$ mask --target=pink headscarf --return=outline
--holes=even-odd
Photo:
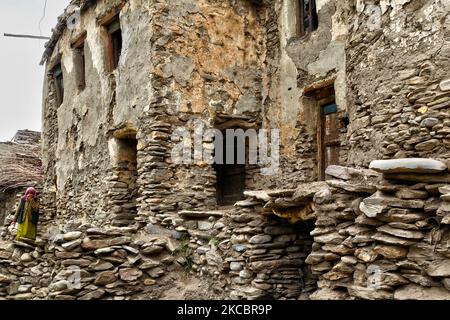
[[[25,202],[27,200],[29,195],[33,196],[33,198],[35,198],[37,194],[37,191],[32,187],[28,187],[26,191],[24,197]]]

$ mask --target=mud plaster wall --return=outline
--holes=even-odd
[[[83,13],[80,27],[75,30],[65,30],[47,66],[48,73],[60,59],[62,65],[64,78],[64,103],[60,106],[56,106],[54,82],[50,79],[45,83],[44,102],[44,147],[47,182],[46,192],[50,196],[50,191],[57,192],[58,209],[63,215],[72,213],[90,215],[96,213],[102,215],[102,209],[107,202],[105,179],[111,167],[108,151],[108,140],[112,138],[111,131],[125,127],[136,129],[139,125],[139,116],[149,104],[152,89],[148,86],[150,75],[150,43],[149,38],[151,34],[149,6],[147,1],[133,0],[128,2],[120,12],[123,41],[123,49],[119,67],[111,73],[108,71],[106,46],[107,36],[105,28],[97,23],[97,18],[106,14],[116,7],[120,1],[99,1],[95,7],[91,7]],[[86,87],[82,92],[78,88],[74,51],[70,44],[86,30],[88,31],[85,46],[86,68]]]
[[[58,213],[66,218],[73,214],[86,220],[106,221],[111,199],[110,185],[117,185],[114,163],[108,150],[115,133],[132,129],[137,133],[140,196],[139,201],[140,212],[145,216],[149,211],[163,208],[172,212],[176,209],[216,205],[215,173],[212,167],[200,163],[184,167],[172,164],[170,158],[173,145],[169,140],[171,132],[178,127],[192,128],[196,120],[202,120],[209,128],[239,119],[238,127],[260,127],[263,92],[265,26],[265,9],[248,1],[152,1],[127,1],[120,14],[123,39],[123,48],[119,66],[114,72],[108,73],[106,59],[105,29],[95,21],[120,3],[100,1],[82,14],[82,27],[74,31],[65,30],[47,66],[48,73],[60,59],[62,64],[65,84],[64,102],[60,107],[56,107],[54,82],[49,75],[45,83],[44,120],[44,144],[47,179],[47,201],[49,213],[52,200],[56,198]],[[71,43],[86,29],[86,88],[80,92],[77,87],[77,69]],[[248,187],[252,187],[255,169],[248,172]],[[206,142],[204,147],[211,147],[211,143]]]
[[[258,127],[261,122],[260,116],[262,101],[262,81],[264,66],[264,9],[247,1],[160,1],[155,5],[153,13],[154,31],[151,41],[153,45],[151,86],[155,91],[155,98],[151,102],[142,131],[138,136],[140,142],[138,158],[140,161],[138,182],[141,192],[139,215],[145,217],[149,215],[155,218],[152,222],[179,227],[181,219],[177,216],[177,209],[190,209],[202,207],[213,208],[216,204],[216,174],[212,167],[199,160],[193,164],[181,165],[172,162],[171,151],[177,141],[171,141],[171,134],[178,128],[188,129],[192,133],[196,123],[201,123],[207,128],[236,126],[245,129]],[[247,186],[251,187],[253,172],[249,169]],[[203,148],[213,148],[211,141],[203,141]]]
[[[449,105],[450,101],[449,72],[450,65],[449,20],[450,1],[359,1],[352,11],[354,18],[351,26],[347,51],[348,101],[351,124],[349,130],[349,165],[365,166],[372,160],[378,158],[397,158],[423,156],[447,157],[449,153]]]

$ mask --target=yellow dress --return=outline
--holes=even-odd
[[[33,223],[31,217],[32,210],[38,208],[38,204],[34,201],[27,201],[25,204],[24,208],[23,217],[23,223],[19,224],[17,233],[16,238],[16,240],[20,240],[23,238],[31,240],[35,240],[36,238],[37,229],[37,225]]]

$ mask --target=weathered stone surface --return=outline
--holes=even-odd
[[[142,275],[143,274],[140,270],[132,268],[126,268],[124,269],[120,269],[119,272],[120,278],[125,281],[130,282],[138,280]]]
[[[82,236],[82,232],[78,231],[75,231],[71,232],[65,233],[63,237],[64,241],[73,241],[78,239]]]
[[[249,242],[252,244],[261,244],[270,242],[272,239],[273,238],[269,235],[257,235],[250,238]]]
[[[400,246],[399,246],[378,245],[374,248],[374,251],[383,256],[388,259],[400,259],[405,258],[408,252],[408,249],[404,247]]]
[[[334,165],[332,165],[327,167],[326,172],[325,170],[326,175],[336,178],[344,180],[348,180],[360,178],[365,177],[363,176],[370,177],[377,177],[378,175],[377,173],[371,170],[364,170]]]
[[[403,200],[398,198],[382,194],[379,190],[375,194],[368,198],[365,198],[361,203],[359,208],[364,214],[370,218],[376,217],[383,212],[388,210],[390,206],[391,207],[411,209],[422,209],[424,206],[424,202],[421,200]]]
[[[312,199],[316,193],[323,189],[327,187],[327,183],[322,181],[320,182],[314,182],[302,184],[299,185],[295,191],[295,192],[292,197],[293,202],[303,203],[305,200]]]
[[[94,263],[89,266],[89,269],[93,271],[105,271],[113,268],[115,266],[109,262],[104,261],[100,260],[98,260],[98,261]]]
[[[374,288],[361,287],[355,286],[349,286],[348,288],[349,294],[358,298],[372,300],[383,300],[392,299],[394,295],[393,293],[388,291],[382,290],[378,290]]]
[[[193,211],[183,210],[185,211],[180,211],[179,214],[181,217],[190,218],[202,218],[217,217],[221,217],[223,216],[223,212],[221,211]]]
[[[409,246],[415,243],[414,242],[414,241],[409,240],[393,236],[383,233],[379,232],[381,233],[376,233],[373,237],[373,239],[378,241],[382,243],[396,245],[405,246]]]
[[[433,159],[413,158],[407,159],[381,160],[372,161],[370,164],[370,168],[379,172],[384,173],[438,173],[447,170],[447,165],[439,161]]]
[[[62,245],[63,248],[70,251],[71,250],[75,249],[77,247],[82,244],[82,240],[81,239],[77,239],[63,244]]]
[[[424,191],[407,189],[408,188],[403,188],[396,192],[396,197],[402,199],[427,199],[428,195],[428,192]]]
[[[106,285],[115,282],[117,279],[116,272],[112,271],[106,271],[98,274],[96,278],[94,283],[97,285]]]
[[[104,296],[106,292],[104,290],[98,289],[97,290],[90,292],[80,297],[79,300],[95,300],[99,299]]]
[[[271,198],[267,193],[267,191],[245,191],[244,194],[245,196],[253,198],[260,200],[264,202],[267,202],[271,200]]]
[[[349,192],[360,193],[364,193],[371,194],[375,192],[377,190],[375,185],[366,182],[364,183],[359,183],[351,181],[346,182],[338,180],[328,180],[327,182],[329,186],[340,189],[342,189]]]
[[[450,174],[446,173],[436,174],[428,173],[430,174],[410,173],[388,173],[390,174],[385,174],[385,178],[389,180],[403,181],[423,183],[432,183],[434,184],[443,183],[447,184],[450,183]]]
[[[444,288],[438,288],[434,287],[430,288],[425,288],[421,286],[413,284],[411,284],[400,288],[395,291],[394,295],[394,299],[399,300],[450,300],[450,292]]]
[[[92,240],[88,238],[85,238],[82,243],[82,248],[88,251],[94,251],[98,249],[116,246],[129,244],[131,242],[131,238],[129,237],[117,237],[119,238],[115,238],[104,240]]]
[[[433,261],[428,267],[426,271],[429,276],[438,277],[450,277],[450,260],[448,259],[446,260],[441,260]]]
[[[31,254],[27,253],[23,253],[25,254],[21,255],[20,260],[25,263],[33,261],[34,259]]]
[[[376,229],[380,231],[394,236],[409,239],[421,240],[424,236],[424,233],[420,231],[414,231],[395,228],[394,228],[390,226],[382,226]]]
[[[9,283],[13,281],[14,280],[10,277],[6,275],[2,274],[0,274],[0,283]]]

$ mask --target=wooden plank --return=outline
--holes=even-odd
[[[71,47],[74,48],[79,48],[83,46],[84,46],[85,41],[87,36],[87,31],[84,31],[74,39],[71,43]]]
[[[333,77],[319,82],[317,82],[312,84],[306,87],[305,86],[304,93],[306,95],[310,93],[311,93],[320,89],[325,89],[328,87],[334,86],[334,83],[336,79],[336,76]]]
[[[110,23],[115,19],[117,18],[125,4],[125,2],[122,2],[115,8],[97,19],[97,23],[102,26],[108,25]]]

